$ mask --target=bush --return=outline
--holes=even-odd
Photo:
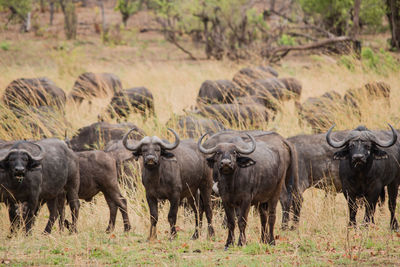
[[[381,49],[376,53],[370,48],[362,48],[361,59],[362,57],[363,68],[368,71],[372,71],[378,74],[387,75],[391,72],[400,71],[400,65],[398,61],[388,52],[382,49]]]

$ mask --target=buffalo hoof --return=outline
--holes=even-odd
[[[399,232],[399,226],[397,221],[394,221],[391,225],[391,230],[395,232]]]
[[[208,236],[209,238],[213,238],[215,236],[215,232],[213,227],[214,226],[210,225],[208,227]]]
[[[276,244],[275,239],[273,239],[269,241],[268,244],[272,246],[275,246]]]
[[[285,224],[281,226],[281,230],[283,231],[287,231],[289,228],[287,224]]]
[[[197,240],[199,237],[199,233],[197,229],[192,236],[191,239],[192,240]]]
[[[290,227],[290,231],[294,231],[298,229],[298,225],[293,225]]]

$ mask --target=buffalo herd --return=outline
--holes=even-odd
[[[205,81],[200,88],[196,106],[182,115],[174,115],[167,124],[175,139],[172,143],[160,136],[149,136],[132,122],[113,124],[101,121],[82,128],[70,139],[45,138],[39,141],[31,140],[0,141],[0,199],[8,208],[11,236],[22,226],[29,235],[41,206],[46,205],[50,214],[44,232],[51,233],[54,224],[58,219],[61,232],[65,227],[76,233],[81,199],[91,201],[94,196],[102,192],[110,210],[107,232],[114,231],[118,209],[122,213],[124,230],[130,232],[131,226],[128,214],[128,204],[120,189],[121,186],[137,187],[133,178],[137,170],[141,175],[150,215],[149,240],[157,239],[158,203],[167,200],[170,204],[168,215],[171,239],[177,236],[176,224],[178,208],[185,202],[194,211],[195,225],[192,239],[198,239],[205,212],[209,237],[214,236],[213,215],[211,196],[219,196],[225,212],[228,233],[225,250],[235,243],[234,229],[236,221],[239,229],[238,246],[246,244],[246,228],[250,207],[255,206],[259,213],[261,225],[261,242],[273,245],[275,241],[274,231],[278,201],[282,208],[282,229],[296,229],[299,223],[304,191],[311,187],[344,193],[349,209],[349,226],[356,226],[356,215],[360,198],[365,202],[364,224],[374,223],[374,213],[378,200],[384,200],[386,187],[389,196],[390,228],[396,232],[399,228],[395,215],[396,202],[400,180],[400,145],[397,131],[390,125],[390,130],[370,130],[361,125],[353,130],[332,131],[335,126],[329,109],[351,108],[355,115],[362,116],[363,96],[369,101],[377,99],[390,100],[390,86],[383,82],[369,83],[357,89],[348,90],[344,97],[332,90],[319,97],[308,98],[301,105],[302,84],[292,77],[278,78],[278,73],[271,67],[260,66],[241,69],[231,80]],[[108,73],[85,73],[79,76],[68,96],[48,78],[14,80],[6,89],[3,96],[3,103],[19,118],[23,118],[26,107],[63,110],[67,101],[73,101],[78,105],[87,100],[108,95],[112,98],[106,110],[110,115],[127,120],[132,112],[146,117],[155,115],[153,94],[146,87],[137,87],[124,90],[118,77]],[[311,126],[315,133],[284,138],[275,131],[251,130],[231,130],[226,127],[251,125],[253,130],[263,121],[271,121],[282,108],[282,102],[293,100],[300,118]],[[65,219],[65,203],[70,206],[72,221]],[[190,138],[181,140],[180,134]]]

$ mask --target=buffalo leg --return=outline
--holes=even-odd
[[[195,216],[195,230],[194,234],[193,234],[191,239],[193,240],[198,239],[199,235],[199,215],[198,206],[195,205],[195,199],[191,198],[193,197],[188,197],[187,199],[189,204],[192,208]],[[197,201],[196,201],[197,203],[199,202]]]
[[[268,202],[268,222],[269,234],[268,243],[271,245],[275,245],[274,231],[274,227],[276,219],[276,210],[277,200],[273,200],[273,201]]]
[[[365,209],[364,224],[368,225],[370,223],[374,223],[374,217],[376,206],[378,199],[379,198],[374,196],[372,199],[368,198],[367,201],[367,203],[365,203]]]
[[[285,186],[282,190],[280,197],[280,201],[282,208],[282,220],[281,229],[283,230],[287,230],[290,218],[290,210],[291,204],[292,204],[290,200],[291,198],[288,194],[286,187]],[[261,205],[260,203],[259,210],[261,213]]]
[[[355,197],[351,195],[347,195],[347,200],[349,211],[349,227],[355,227],[356,225],[356,216],[358,208],[358,205]]]
[[[21,217],[17,211],[18,207],[19,206],[15,203],[13,202],[9,204],[8,209],[10,224],[10,235],[12,235],[18,231],[18,230],[21,226]]]
[[[235,221],[235,211],[233,207],[228,204],[224,201],[223,200],[223,204],[226,215],[227,220],[228,234],[227,240],[225,245],[225,249],[226,251],[229,247],[229,246],[234,244],[234,239]]]
[[[123,218],[124,230],[125,232],[129,232],[131,228],[131,226],[128,214],[127,201],[121,194],[120,196],[118,206]]]
[[[62,232],[64,231],[64,225],[67,224],[67,229],[69,226],[67,222],[66,224],[65,215],[65,193],[61,193],[63,194],[58,195],[57,200],[57,208],[59,216],[59,231]]]
[[[180,200],[179,201],[179,196],[172,196],[174,197],[170,199],[170,209],[168,215],[168,221],[170,225],[170,231],[171,235],[170,239],[174,239],[176,237],[177,233],[176,228],[176,224],[178,208]]]
[[[291,230],[295,230],[298,227],[300,218],[301,208],[302,210],[303,199],[302,195],[296,190],[294,194],[294,197],[291,202],[292,202],[294,216],[293,214],[293,224],[291,228]]]
[[[396,205],[396,201],[398,193],[398,189],[399,185],[397,182],[394,182],[389,185],[388,185],[389,205],[390,215],[391,213],[390,226],[391,230],[398,231],[399,229],[398,221],[397,220],[395,216]]]
[[[120,192],[118,187],[114,188],[110,188],[106,191],[103,191],[103,193],[106,198],[107,203],[111,202],[120,210],[123,220],[124,227],[124,231],[126,232],[130,231],[131,227],[127,210],[127,202]],[[116,213],[115,215],[112,222],[114,227],[115,225]],[[111,207],[109,203],[110,213],[110,220],[112,219],[111,216]],[[116,210],[115,213],[117,212]]]
[[[240,233],[239,235],[238,246],[242,246],[246,244],[246,236],[245,232],[247,224],[249,209],[250,211],[250,201],[243,201],[240,208],[240,212],[238,218],[238,225]]]
[[[49,234],[51,233],[52,228],[54,224],[57,219],[58,215],[58,208],[57,197],[56,199],[52,199],[47,201],[46,203],[49,211],[49,218],[47,224],[45,228],[44,233]]]
[[[149,241],[156,240],[157,238],[157,228],[156,228],[158,220],[158,202],[156,198],[152,197],[151,197],[147,195],[146,198],[149,206],[150,214],[150,222],[151,224],[150,229],[150,233],[148,239]]]
[[[210,184],[208,185],[202,185],[202,187],[200,189],[200,199],[204,208],[206,215],[208,226],[208,235],[209,237],[213,237],[215,234],[214,227],[213,229],[212,222],[212,218],[211,199],[212,185]],[[200,224],[201,222],[203,220],[200,220]]]
[[[261,203],[263,204],[259,204],[259,210],[261,226],[261,242],[266,243],[267,243],[267,229],[266,225],[267,221],[267,217],[268,203]]]
[[[106,232],[109,233],[113,231],[114,231],[116,219],[117,212],[118,208],[116,204],[111,197],[107,194],[108,195],[104,195],[109,208],[110,214],[108,228],[107,226]]]
[[[77,231],[77,221],[79,216],[79,212],[80,204],[78,195],[76,191],[77,190],[68,190],[67,195],[67,200],[70,207],[72,218],[71,232],[76,233]]]

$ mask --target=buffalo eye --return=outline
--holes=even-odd
[[[349,150],[350,149],[354,148],[354,144],[350,144],[349,146]]]

